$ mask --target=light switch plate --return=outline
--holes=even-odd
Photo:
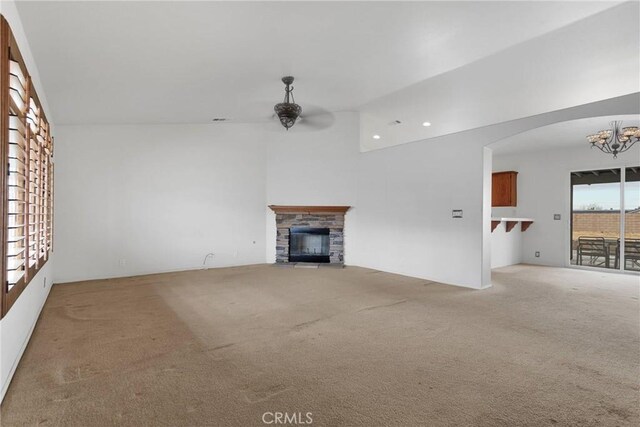
[[[561,220],[561,214],[554,214],[554,220]]]
[[[463,211],[461,210],[452,210],[452,217],[455,218],[462,218],[463,216]]]

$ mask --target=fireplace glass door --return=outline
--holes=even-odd
[[[290,227],[289,242],[289,262],[305,262],[330,263],[330,236],[329,228]]]

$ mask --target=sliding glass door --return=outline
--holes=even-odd
[[[640,271],[640,167],[631,167],[625,169],[624,198],[624,246],[619,248],[622,253],[617,254],[618,263],[621,264],[623,269],[633,271]]]
[[[572,221],[571,264],[604,268],[615,269],[615,262],[611,254],[620,238],[620,201],[621,177],[619,169],[609,169],[574,172],[571,176],[572,192]]]
[[[571,227],[570,264],[608,269],[640,271],[640,166],[623,169],[609,169],[580,171],[571,173],[571,202],[572,206]]]

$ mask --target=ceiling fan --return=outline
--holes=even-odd
[[[303,109],[300,105],[296,104],[293,95],[293,88],[292,84],[294,80],[294,76],[286,76],[281,79],[285,86],[285,93],[283,101],[274,105],[273,112],[267,116],[250,119],[236,119],[216,118],[212,120],[217,123],[280,123],[287,131],[296,124],[296,129],[312,131],[324,129],[330,127],[334,121],[334,117],[332,113],[319,107],[311,106],[307,106]]]

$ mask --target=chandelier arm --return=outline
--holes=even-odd
[[[631,140],[630,138],[629,140],[622,144],[619,150],[620,153],[624,152],[631,148],[639,139]]]
[[[605,153],[610,154],[611,152],[610,148],[607,142],[604,144],[592,143],[592,148],[597,148],[601,151]]]

